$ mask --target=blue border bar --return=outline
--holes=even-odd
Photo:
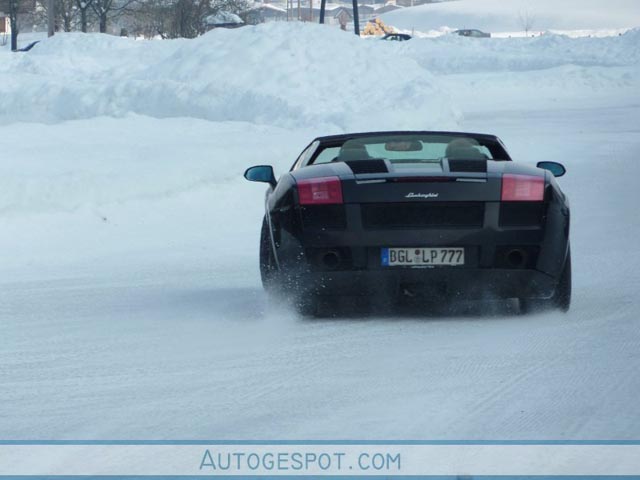
[[[239,480],[243,478],[261,479],[295,480],[314,480],[318,478],[326,478],[336,480],[353,480],[357,478],[362,480],[407,479],[450,480],[571,480],[585,479],[594,480],[602,480],[639,479],[639,476],[597,476],[519,476],[515,475],[497,476],[440,476],[418,475],[392,475],[370,476],[316,476],[312,475],[302,476],[262,476],[258,475],[252,476],[205,476],[118,476],[107,475],[99,476],[88,476],[84,475],[72,476],[0,476],[0,479],[18,478],[44,480],[68,480],[89,479],[112,480],[147,480],[151,479],[160,480],[201,480],[205,478],[214,478],[218,480]]]
[[[640,445],[640,440],[221,440],[216,440],[0,440],[0,445],[221,445],[238,446],[245,445],[249,446],[290,445],[326,445],[330,446],[355,445],[365,445],[369,446],[384,445]]]

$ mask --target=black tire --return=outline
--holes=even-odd
[[[570,309],[572,292],[572,277],[571,254],[570,250],[568,250],[563,269],[557,286],[553,296],[548,299],[520,299],[520,305],[522,313],[528,313],[547,310],[558,310],[562,312],[566,312]]]
[[[278,270],[277,265],[273,251],[268,222],[265,216],[262,224],[259,255],[260,271],[262,284],[264,289],[269,292],[273,291],[277,285],[277,276]]]

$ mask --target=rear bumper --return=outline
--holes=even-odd
[[[553,294],[563,267],[568,249],[569,223],[569,211],[561,202],[549,202],[542,222],[536,225],[505,226],[500,223],[500,202],[486,202],[482,226],[463,228],[364,228],[360,205],[345,204],[345,227],[338,229],[305,227],[295,214],[278,229],[275,238],[277,263],[285,277],[291,280],[287,286],[301,292],[310,291],[328,295],[385,294],[389,292],[399,292],[409,286],[411,290],[433,296],[497,297],[548,298]],[[380,264],[382,247],[462,247],[465,251],[465,266],[425,268],[384,267]],[[335,265],[323,260],[327,252],[337,252],[340,259]],[[520,255],[510,256],[516,250]]]
[[[289,277],[292,282],[288,287],[295,288],[304,294],[309,293],[331,296],[358,296],[362,295],[380,297],[395,296],[403,293],[412,295],[446,299],[465,298],[481,299],[504,298],[548,298],[554,294],[558,279],[536,270],[491,269],[450,267],[420,268],[389,267],[385,269],[360,271],[308,272]]]

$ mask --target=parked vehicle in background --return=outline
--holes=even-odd
[[[456,30],[451,34],[455,34],[461,36],[475,38],[490,38],[492,34],[476,29],[459,29],[461,30]]]
[[[411,35],[402,33],[388,33],[382,37],[382,40],[389,41],[406,41],[412,39]]]

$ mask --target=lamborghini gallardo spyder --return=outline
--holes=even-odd
[[[339,296],[360,296],[372,302],[383,300],[395,301],[407,296],[438,302],[474,299],[518,299],[522,312],[546,308],[567,311],[571,300],[571,261],[569,239],[570,212],[568,200],[555,180],[566,172],[560,163],[543,161],[534,166],[513,162],[500,139],[493,135],[455,132],[405,131],[347,134],[315,138],[301,153],[289,171],[276,180],[271,166],[255,166],[246,170],[245,179],[268,183],[260,243],[260,273],[266,290],[285,292],[304,314],[313,314],[321,300]]]

